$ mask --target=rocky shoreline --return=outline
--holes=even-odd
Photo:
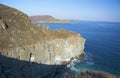
[[[70,62],[71,59],[80,56],[81,58],[84,53],[84,49],[85,39],[78,34],[76,33],[64,30],[52,30],[48,27],[41,25],[36,25],[32,24],[27,15],[18,10],[7,6],[2,4],[0,4],[0,78],[59,78],[64,77],[64,76],[68,78],[74,72],[71,72],[69,68],[68,68],[64,65],[64,61],[66,63]]]
[[[52,71],[54,71],[54,69],[59,68],[61,69],[61,65],[63,70],[64,68],[64,66],[62,66],[63,62],[69,62],[71,58],[73,58],[80,55],[84,53],[84,47],[85,39],[78,34],[76,33],[64,30],[52,30],[45,26],[41,25],[36,25],[32,24],[27,15],[16,9],[0,4],[0,48],[0,69],[1,73],[0,74],[1,78],[35,78],[44,77],[41,75],[48,74],[49,72],[53,73],[57,73]]]

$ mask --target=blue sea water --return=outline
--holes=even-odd
[[[87,21],[82,21],[80,22],[75,22],[64,24],[58,24],[50,23],[44,24],[50,26],[50,28],[54,30],[55,29],[63,29],[73,31],[77,33],[80,33],[86,40],[85,46],[85,50],[84,50],[86,55],[83,62],[77,63],[74,68],[78,71],[86,70],[93,71],[91,70],[107,72],[113,74],[120,75],[120,23],[118,22],[103,22]]]

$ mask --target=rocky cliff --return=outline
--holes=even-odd
[[[103,78],[120,78],[109,75],[111,76],[106,77],[106,75],[101,76],[101,74],[89,73],[91,72],[85,73],[81,73],[80,75],[76,75],[70,74],[72,73],[68,71],[69,69],[62,66],[63,62],[70,61],[70,59],[74,57],[79,56],[82,54],[83,54],[85,39],[78,34],[69,31],[61,30],[52,30],[48,28],[50,27],[40,25],[36,25],[32,24],[27,15],[13,8],[0,4],[0,78],[59,78],[60,76],[65,75],[65,77],[63,78],[75,78],[73,77],[80,78],[92,77]]]
[[[78,56],[82,54],[83,54],[85,39],[78,34],[76,34],[76,33],[64,30],[52,30],[48,28],[50,27],[39,25],[33,25],[29,19],[27,15],[13,8],[0,4],[0,54],[5,56],[18,59],[27,61],[40,63],[45,64],[62,64],[63,61],[70,61],[71,58]]]
[[[63,66],[61,67],[61,64],[63,64],[63,62],[69,62],[71,58],[78,56],[82,54],[83,54],[85,39],[78,34],[76,34],[76,33],[64,30],[54,30],[54,31],[48,28],[50,27],[40,25],[36,25],[32,24],[27,15],[16,9],[0,4],[0,78],[53,78],[53,75],[55,77],[55,75],[61,72],[61,69],[64,70],[65,70]]]
[[[68,23],[70,21],[66,20],[63,20],[57,19],[49,15],[38,15],[34,16],[31,16],[29,17],[32,22],[36,22],[45,23]]]

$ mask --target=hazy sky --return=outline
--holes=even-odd
[[[33,15],[51,15],[57,18],[64,19],[77,19],[84,20],[105,21],[119,21],[120,23],[120,0],[0,0],[0,3],[11,6],[12,7],[16,8],[22,11],[30,16]]]

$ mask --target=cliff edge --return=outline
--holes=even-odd
[[[68,76],[67,73],[66,75],[68,69],[61,65],[64,62],[69,62],[71,58],[73,58],[82,55],[84,52],[84,47],[85,39],[78,34],[76,34],[76,33],[64,30],[53,30],[49,29],[49,27],[41,25],[36,25],[32,24],[27,15],[16,9],[0,4],[0,78],[61,78],[58,76],[64,75],[65,73],[65,77],[63,78],[77,78],[81,77],[84,78],[89,77],[112,78],[120,78],[118,77],[114,77],[110,75],[109,77],[106,77],[106,75],[101,76],[101,74],[86,72],[79,75],[73,75],[68,73]]]
[[[83,54],[85,39],[78,34],[76,34],[76,33],[64,30],[52,30],[48,28],[50,27],[40,25],[36,25],[32,24],[27,15],[16,9],[0,4],[0,54],[5,56],[21,60],[40,63],[45,64],[62,64],[63,61],[70,61],[71,58],[78,56],[82,54]]]

